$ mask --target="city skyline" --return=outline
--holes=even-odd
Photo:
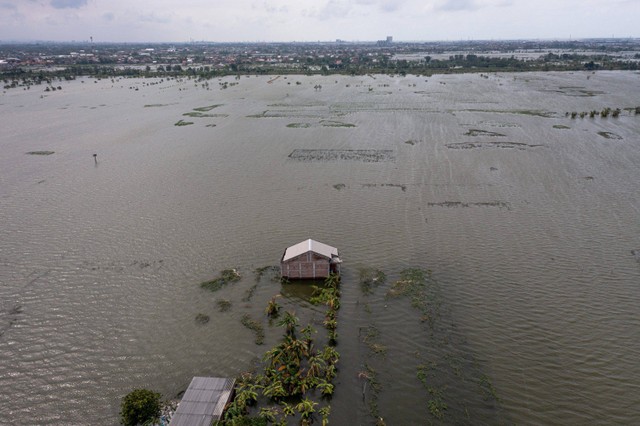
[[[214,3],[202,0],[185,0],[179,3],[171,0],[125,2],[121,0],[0,0],[0,41],[60,41],[129,42],[187,42],[192,40],[218,42],[256,42],[329,41],[339,39],[349,41],[375,41],[392,35],[395,41],[527,39],[633,38],[640,36],[634,19],[640,15],[640,2],[629,0],[580,0],[526,2],[521,0],[439,0],[427,1],[403,0],[327,0],[322,2],[281,0],[264,1],[254,0],[221,0]]]

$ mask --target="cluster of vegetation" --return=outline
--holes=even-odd
[[[372,293],[374,288],[385,283],[386,281],[386,274],[382,270],[374,268],[362,268],[359,272],[359,281],[361,289],[363,294],[367,295]]]
[[[310,425],[315,419],[316,415],[320,415],[322,425],[328,425],[330,408],[326,398],[330,398],[334,391],[333,381],[337,374],[337,365],[340,356],[335,347],[337,336],[335,332],[337,327],[336,316],[339,305],[339,276],[331,275],[322,287],[318,288],[312,299],[314,303],[323,303],[328,307],[324,323],[329,335],[329,344],[320,349],[316,349],[314,335],[316,331],[309,325],[299,330],[299,320],[293,312],[285,312],[277,324],[285,330],[281,342],[266,352],[263,358],[263,371],[259,374],[244,373],[238,380],[236,386],[236,396],[218,425],[265,425],[269,424],[286,425],[295,418],[303,425]],[[267,315],[273,318],[280,317],[280,308],[274,296],[269,303],[265,311]]]
[[[434,366],[423,364],[418,366],[417,371],[417,377],[426,388],[430,396],[430,398],[427,404],[430,414],[437,419],[443,419],[445,416],[445,412],[448,407],[444,401],[442,391],[434,387],[429,384],[429,371]]]
[[[55,153],[54,151],[31,151],[26,153],[26,154],[31,155],[35,155],[46,156],[51,155]]]
[[[422,314],[421,321],[426,322],[433,328],[434,322],[437,318],[440,306],[440,300],[429,292],[428,285],[428,279],[431,272],[418,269],[408,269],[401,272],[400,279],[393,283],[385,295],[389,298],[404,296],[409,296],[413,307],[420,310]]]
[[[241,319],[241,323],[246,327],[251,330],[255,333],[255,343],[258,345],[263,345],[265,336],[264,332],[264,328],[261,323],[253,319],[246,313]]]
[[[207,315],[200,313],[196,315],[195,320],[197,324],[205,324],[209,322],[210,321],[210,317]]]
[[[387,347],[377,341],[380,334],[380,332],[378,328],[374,326],[369,326],[361,330],[361,336],[362,342],[366,344],[370,351],[375,355],[386,355]],[[362,334],[363,330],[365,332]]]
[[[427,323],[432,330],[434,329],[435,321],[439,315],[440,302],[436,295],[429,291],[428,284],[430,272],[417,269],[408,269],[401,272],[400,279],[393,283],[387,293],[387,297],[396,298],[394,297],[406,296],[410,297],[412,306],[421,312],[421,321]],[[428,369],[426,364],[417,366],[417,374],[418,378],[426,388],[429,394],[429,399],[427,405],[430,414],[437,419],[443,419],[448,406],[444,401],[443,391],[430,383],[428,380]]]
[[[600,111],[594,110],[587,112],[586,111],[580,112],[572,111],[574,112],[566,112],[564,116],[574,119],[578,117],[583,118],[587,116],[590,118],[595,118],[597,115],[603,118],[607,118],[610,115],[617,118],[621,114],[621,109],[617,108],[613,110],[607,106]]]
[[[201,287],[212,291],[216,291],[228,284],[236,282],[240,280],[241,276],[236,269],[226,269],[221,272],[220,276],[212,280],[201,283]]]
[[[135,389],[122,399],[120,413],[120,423],[126,426],[133,426],[155,424],[159,421],[162,407],[161,400],[161,394],[152,391],[147,389]]]
[[[378,381],[376,370],[367,363],[365,363],[363,370],[359,372],[358,377],[365,380],[365,384],[363,387],[363,400],[365,399],[368,386],[371,391],[368,404],[369,412],[376,420],[376,426],[383,426],[386,424],[379,414],[378,401],[378,395],[382,389],[382,384]]]
[[[610,115],[615,118],[619,117],[623,109],[619,108],[613,109],[609,107],[605,107],[600,111],[595,110],[578,112],[575,111],[571,112],[566,112],[564,116],[574,119],[578,117],[583,118],[587,116],[590,118],[594,118],[598,116],[606,118]],[[640,114],[640,106],[633,108],[623,108],[627,111],[636,115]]]
[[[219,299],[217,300],[216,301],[216,305],[217,305],[220,312],[225,312],[231,309],[232,305],[232,304],[229,300],[225,299]]]
[[[365,362],[357,377],[362,381],[362,399],[368,409],[369,413],[374,420],[376,426],[383,426],[386,424],[384,420],[380,415],[378,403],[378,396],[382,389],[382,385],[378,379],[378,375],[376,369],[369,362]],[[380,342],[380,330],[373,323],[365,327],[359,328],[359,335],[360,341],[366,345],[369,351],[370,357],[380,356],[386,360],[387,347]],[[381,269],[366,267],[359,270],[359,281],[361,290],[364,296],[368,296],[372,295],[378,286],[383,285],[386,281],[386,275]],[[373,313],[368,303],[365,303],[364,311],[369,314]]]
[[[338,121],[332,120],[321,120],[320,123],[323,127],[335,127],[352,128],[357,126],[355,125],[350,123],[346,123]]]
[[[478,136],[497,137],[505,137],[506,135],[501,133],[489,131],[478,129],[470,129],[463,135],[467,136]]]
[[[279,274],[279,270],[280,270],[279,266],[263,266],[265,267],[255,268],[254,273],[256,283],[259,283],[261,279],[265,274],[270,274],[271,282],[278,282],[280,278]]]

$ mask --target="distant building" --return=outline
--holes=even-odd
[[[393,44],[393,36],[387,36],[385,40],[379,40],[375,43],[379,46],[391,46],[389,45]]]
[[[338,249],[311,239],[308,239],[286,249],[281,259],[281,273],[282,277],[290,279],[307,279],[326,278],[332,273],[339,273],[341,260],[338,256]]]

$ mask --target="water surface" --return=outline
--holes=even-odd
[[[194,375],[232,376],[251,368],[281,332],[261,318],[267,299],[284,291],[283,304],[309,321],[322,322],[322,309],[311,307],[294,292],[263,278],[249,301],[245,292],[255,284],[253,269],[277,263],[284,248],[310,237],[338,247],[345,262],[339,328],[340,373],[332,408],[333,423],[372,424],[370,392],[363,402],[361,373],[367,365],[378,372],[377,412],[389,425],[438,423],[426,407],[431,396],[417,375],[420,366],[435,364],[430,381],[450,406],[442,423],[517,423],[521,424],[638,423],[640,415],[640,263],[633,250],[640,250],[640,200],[637,184],[640,179],[640,117],[624,110],[619,118],[569,119],[564,112],[636,107],[640,96],[640,74],[625,72],[437,76],[309,77],[222,79],[235,85],[224,89],[213,79],[208,90],[193,81],[125,79],[62,83],[63,91],[45,93],[36,86],[27,91],[14,89],[0,95],[0,409],[2,424],[117,424],[120,399],[135,387],[150,387],[171,398],[184,390]],[[404,268],[430,269],[440,311],[432,328],[406,298],[386,299],[387,289]],[[245,279],[214,294],[197,285],[229,267],[238,267]],[[380,267],[390,279],[367,295],[357,285],[359,268]],[[247,312],[267,327],[267,346],[257,346],[239,319]],[[363,329],[378,328],[377,342],[386,347],[386,356],[373,354],[362,338]],[[196,108],[214,105],[206,117],[182,116]],[[230,312],[219,312],[215,300],[223,298],[233,302]],[[212,318],[205,326],[193,320],[200,312]],[[484,393],[482,379],[491,383],[496,395]],[[54,151],[52,155],[26,155],[33,151]],[[174,126],[181,119],[193,125]]]

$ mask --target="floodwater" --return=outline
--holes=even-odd
[[[62,90],[44,92],[42,86],[7,90],[0,101],[0,424],[117,424],[120,399],[135,387],[148,387],[174,399],[195,375],[234,376],[251,368],[282,332],[263,317],[267,299],[282,292],[281,303],[321,330],[323,309],[309,305],[298,291],[263,278],[253,292],[255,268],[277,264],[285,247],[310,237],[339,248],[344,264],[337,350],[342,354],[331,416],[332,424],[372,424],[378,415],[390,425],[427,424],[639,424],[640,412],[640,116],[623,109],[619,117],[572,119],[564,113],[640,106],[640,74],[624,72],[420,76],[312,77],[232,77],[209,81],[209,89],[191,80],[116,79],[61,82]],[[426,319],[408,297],[386,298],[387,289],[407,267],[431,270],[430,297],[437,314]],[[234,266],[245,278],[214,293],[200,288],[199,284]],[[360,268],[380,268],[389,278],[369,294],[359,287]],[[239,319],[247,313],[266,326],[266,344],[259,347]],[[429,405],[436,397],[447,405],[442,420],[430,414]],[[362,379],[374,369],[379,385],[375,395]],[[232,309],[221,313],[215,301],[230,300]],[[210,117],[183,116],[198,107],[218,106],[197,111]],[[206,325],[194,320],[199,313],[212,318]],[[35,151],[53,151],[51,155],[27,155]],[[194,124],[175,127],[180,119]]]

